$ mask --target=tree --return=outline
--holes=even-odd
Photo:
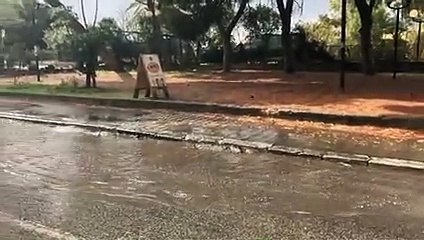
[[[350,55],[354,57],[359,56],[361,60],[363,72],[367,74],[373,74],[374,68],[375,51],[378,51],[378,56],[385,56],[387,50],[387,40],[384,40],[384,35],[393,33],[393,29],[395,24],[386,6],[382,0],[370,1],[364,1],[368,8],[365,12],[367,14],[364,21],[355,2],[356,0],[350,0],[348,6],[348,18],[347,24],[348,36],[347,41],[348,45],[358,45],[361,47],[358,51],[355,49],[351,49]],[[311,26],[306,28],[309,34],[314,33],[315,39],[320,40],[327,35],[330,37],[325,41],[329,44],[338,44],[339,37],[340,15],[340,0],[331,0],[330,4],[331,12],[325,16],[321,17],[319,21]],[[371,25],[369,25],[369,21],[371,21]]]
[[[327,14],[325,15],[320,15],[317,21],[306,23],[302,25],[305,30],[308,40],[315,40],[322,43],[329,45],[338,45],[340,41],[340,21],[338,18],[334,18]]]
[[[248,31],[250,38],[254,38],[261,37],[265,35],[274,34],[278,32],[281,28],[281,20],[278,13],[272,7],[262,4],[260,4],[253,8],[251,6],[247,12],[242,19],[242,24],[244,28]]]
[[[289,74],[295,72],[294,65],[294,61],[291,34],[291,20],[293,12],[295,5],[302,7],[304,2],[301,0],[276,0],[278,9],[280,16],[282,24],[282,45],[284,49],[284,60],[285,72]]]
[[[216,23],[223,42],[223,72],[227,72],[231,71],[231,66],[232,50],[231,39],[232,33],[238,22],[241,18],[244,13],[247,6],[249,0],[235,0],[233,1],[229,0],[224,2],[216,6],[221,7],[222,11],[221,16],[217,19]],[[237,8],[237,10],[234,14],[234,8]]]
[[[200,56],[202,45],[206,40],[206,36],[209,31],[215,22],[217,14],[216,10],[218,10],[211,5],[194,2],[188,5],[186,1],[176,2],[171,5],[166,5],[162,8],[161,15],[164,24],[164,28],[171,33],[171,34],[179,39],[180,63],[187,64],[192,64],[194,59],[196,66],[200,60]]]
[[[242,19],[242,25],[248,32],[248,38],[251,40],[260,40],[263,54],[264,60],[267,58],[267,54],[269,47],[269,43],[272,35],[277,33],[281,28],[281,20],[278,13],[272,8],[262,4],[260,4],[253,8],[249,8],[247,12]]]
[[[206,33],[212,25],[213,21],[208,14],[206,7],[200,7],[196,9],[181,9],[173,5],[162,8],[162,18],[164,21],[166,29],[168,30],[177,37],[184,40],[195,41],[202,35],[206,34]]]
[[[96,88],[96,69],[98,64],[97,60],[100,50],[104,45],[104,40],[103,42],[102,36],[98,28],[92,26],[88,28],[88,31],[82,34],[74,35],[72,41],[72,48],[76,58],[80,64],[80,67],[85,71],[86,77],[86,87],[88,88],[92,87]]]
[[[138,56],[140,52],[140,48],[132,42],[128,40],[123,29],[119,26],[115,19],[111,18],[103,18],[98,24],[96,28],[100,35],[100,39],[102,39],[104,45],[108,48],[112,49],[115,54],[116,54],[116,58],[123,62],[122,64],[128,63],[132,67],[137,64]]]
[[[154,36],[158,28],[159,30],[164,22],[169,31],[182,38],[191,39],[198,38],[210,28],[210,23],[216,25],[222,39],[223,45],[223,71],[230,71],[231,67],[231,58],[232,52],[231,39],[231,35],[235,27],[245,11],[247,4],[249,0],[160,0],[135,0],[129,9],[135,13],[135,16],[145,16],[147,12],[153,20]],[[177,25],[177,22],[189,22],[193,24],[189,27],[186,25]],[[155,14],[158,9],[162,15],[158,16]],[[159,39],[153,42],[157,44],[161,42]],[[160,23],[159,19],[166,20]]]
[[[97,56],[101,54],[102,49],[110,49],[116,54],[115,58],[121,61],[129,59],[128,63],[132,65],[135,59],[138,57],[139,49],[126,39],[121,29],[113,18],[105,18],[98,22],[96,26],[89,26],[88,30],[82,33],[76,33],[75,29],[71,28],[69,22],[71,20],[64,15],[61,17],[57,17],[55,21],[51,24],[51,28],[45,33],[45,40],[48,44],[49,48],[55,51],[60,59],[75,60],[79,63],[80,69],[86,71],[86,87],[95,86],[95,82],[94,75],[97,64]],[[84,69],[84,63],[86,66]]]
[[[198,38],[208,30],[212,24],[216,26],[222,42],[223,44],[223,71],[228,73],[231,69],[232,47],[231,39],[232,33],[245,11],[249,0],[177,0],[173,1],[167,0],[163,0],[161,4],[169,6],[175,6],[189,14],[182,15],[180,10],[180,20],[189,21],[203,21],[195,23],[195,28],[189,31],[183,29],[183,26],[178,26],[179,29],[186,31],[185,35],[191,35],[191,39],[195,34]]]
[[[89,30],[84,25],[86,24],[80,22],[76,14],[70,8],[66,6],[59,0],[44,0],[45,3],[54,10],[56,17],[59,16],[64,17],[65,14],[69,20],[69,27],[73,29],[77,34],[84,34]],[[120,72],[124,70],[122,65],[119,59],[117,59],[115,54],[111,49],[103,48],[99,53],[101,57],[105,62],[109,69]],[[96,12],[94,16],[97,16]]]
[[[46,2],[50,4],[50,6],[56,9],[55,21],[51,25],[50,29],[46,33],[46,41],[49,45],[49,47],[56,50],[60,54],[61,50],[67,49],[71,49],[74,58],[78,61],[81,68],[85,71],[86,77],[86,87],[96,87],[96,79],[97,58],[100,51],[104,46],[101,32],[96,27],[98,7],[98,0],[96,0],[96,8],[93,23],[88,24],[85,11],[84,0],[80,0],[80,6],[82,10],[83,24],[79,23],[77,17],[72,11],[72,10],[66,7],[58,0],[47,0]]]
[[[96,0],[96,7],[94,15],[93,23],[90,25],[87,21],[85,9],[85,0],[80,0],[80,6],[85,27],[86,31],[85,33],[78,36],[74,39],[74,44],[76,49],[78,49],[78,56],[80,56],[80,62],[86,63],[84,68],[86,76],[86,87],[92,87],[96,88],[96,70],[98,66],[97,60],[99,53],[99,46],[101,46],[104,40],[100,34],[96,26],[98,11],[98,0]]]
[[[72,40],[74,36],[78,35],[74,28],[70,28],[70,20],[65,17],[57,17],[54,22],[52,22],[49,29],[45,31],[44,40],[49,48],[55,52],[59,60],[69,60],[73,59],[74,55],[71,50],[72,46]]]
[[[354,0],[356,6],[360,17],[361,27],[359,31],[361,40],[360,43],[361,47],[362,65],[363,70],[364,74],[370,75],[374,75],[374,68],[372,50],[373,49],[372,44],[372,39],[373,17],[373,12],[377,2],[376,0]]]
[[[348,9],[349,7],[348,31],[350,36],[357,36],[359,32],[359,40],[361,60],[362,70],[365,75],[373,75],[375,71],[374,68],[374,55],[373,51],[374,49],[373,45],[379,46],[382,39],[383,34],[394,25],[387,12],[387,9],[383,0],[351,0]],[[331,3],[333,9],[337,9],[337,13],[340,7],[340,3],[336,0],[332,0]]]
[[[142,26],[146,29],[146,24],[150,24],[152,31],[152,35],[149,39],[150,45],[152,52],[156,53],[160,55],[162,54],[162,31],[161,24],[159,18],[159,14],[163,3],[159,0],[134,0],[130,5],[127,10],[129,12],[134,16],[129,20],[133,25],[137,25]]]
[[[35,0],[21,0],[20,4],[15,5],[16,10],[21,19],[23,19],[23,24],[19,27],[21,31],[19,35],[22,36],[22,40],[27,43],[28,49],[32,48],[36,45],[40,47],[45,47],[43,40],[44,31],[48,28],[52,18],[50,10],[43,4],[41,4]]]
[[[17,1],[10,1],[2,3],[1,11],[2,15],[0,18],[0,28],[4,28],[6,32],[6,37],[4,40],[5,46],[4,50],[9,54],[9,63],[13,63],[13,61],[17,61],[20,63],[29,63],[34,57],[33,51],[35,45],[45,49],[46,44],[43,40],[44,32],[49,26],[52,16],[50,9],[45,5],[40,3],[35,0],[21,0]]]

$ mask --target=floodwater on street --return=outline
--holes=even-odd
[[[424,239],[424,193],[423,176],[420,172],[356,166],[252,152],[240,154],[236,149],[223,149],[211,146],[153,140],[145,140],[86,131],[76,128],[38,125],[0,119],[0,239]]]
[[[85,122],[123,128],[136,131],[145,130],[156,132],[167,132],[176,135],[183,135],[190,134],[223,138],[237,139],[307,149],[326,151],[333,151],[374,156],[398,158],[423,161],[424,151],[424,139],[405,139],[400,141],[381,137],[373,137],[330,130],[317,135],[312,131],[302,131],[302,126],[295,130],[275,128],[266,124],[250,124],[239,121],[237,117],[223,114],[191,113],[160,109],[128,109],[92,106],[81,104],[73,104],[58,102],[34,101],[0,98],[0,113],[6,113],[23,114],[52,120]]]

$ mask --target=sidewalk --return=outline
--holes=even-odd
[[[337,73],[299,73],[289,76],[277,71],[242,71],[225,74],[214,72],[188,73],[168,73],[168,82],[171,95],[174,100],[229,104],[260,107],[269,111],[280,109],[342,115],[379,116],[424,116],[424,74],[400,74],[397,80],[393,80],[389,74],[382,74],[372,77],[368,77],[361,74],[348,74],[346,82],[347,90],[345,94],[340,93]],[[132,97],[132,90],[135,84],[134,73],[127,73],[99,72],[98,85],[104,88],[110,88],[117,91],[96,92],[92,94],[104,97],[127,98]],[[56,74],[42,76],[43,84],[59,84],[63,82],[78,81],[83,85],[83,77],[75,74]],[[14,80],[2,78],[0,82],[1,88],[13,84]],[[16,82],[34,82],[33,76],[17,78]]]
[[[110,108],[96,107],[84,105],[72,105],[56,102],[30,102],[4,99],[0,99],[0,112],[30,115],[52,120],[75,121],[92,124],[97,124],[125,129],[132,131],[147,131],[155,133],[166,133],[178,137],[201,136],[218,139],[232,139],[264,144],[277,145],[302,149],[311,149],[319,151],[340,152],[354,154],[362,154],[372,156],[398,158],[413,160],[424,161],[424,133],[398,129],[344,126],[334,129],[334,125],[287,121],[285,124],[278,123],[272,123],[260,118],[238,117],[219,114],[195,113],[189,113],[167,110],[145,110]]]

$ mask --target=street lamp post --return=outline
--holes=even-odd
[[[0,32],[0,46],[1,54],[3,62],[3,70],[6,70],[7,68],[7,63],[5,53],[5,43],[6,31],[3,27]]]
[[[41,80],[40,74],[41,76],[39,65],[39,60],[38,47],[36,41],[36,12],[39,8],[40,4],[36,2],[34,2],[34,8],[32,16],[33,38],[34,41],[33,48],[34,53],[35,57],[36,66],[37,82],[40,82]]]
[[[36,64],[37,78],[37,82],[40,82],[41,81],[40,76],[39,60],[39,49],[38,45],[35,45],[34,48],[34,53]]]
[[[396,12],[396,25],[394,37],[394,46],[393,67],[393,79],[395,79],[397,74],[398,68],[398,61],[397,63],[398,57],[398,52],[399,34],[400,16],[401,10],[406,8],[410,5],[411,1],[412,0],[387,0],[386,2],[388,7]]]
[[[417,23],[418,23],[417,43],[416,48],[416,61],[418,62],[420,59],[420,49],[421,37],[422,23],[424,23],[424,19],[422,15],[418,10],[414,9],[412,9],[409,15],[412,20],[413,21]]]
[[[345,81],[346,61],[346,33],[347,13],[347,0],[342,0],[341,9],[341,47],[340,51],[341,55],[340,78],[340,87],[342,91],[345,91]]]

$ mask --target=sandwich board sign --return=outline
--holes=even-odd
[[[158,55],[154,54],[145,54],[147,55],[142,55],[142,60],[145,70],[146,70],[148,79],[152,88],[161,88],[166,87],[166,85],[165,76],[162,70]]]
[[[148,83],[147,95],[150,95],[150,90],[153,95],[153,97],[157,97],[157,91],[162,90],[166,98],[169,98],[169,93],[167,88],[166,79],[165,75],[162,69],[159,58],[157,54],[142,54],[139,58],[139,68],[141,72],[138,71],[139,76],[137,78],[138,83],[136,84],[140,87],[147,79]],[[136,89],[137,92],[140,89]]]

